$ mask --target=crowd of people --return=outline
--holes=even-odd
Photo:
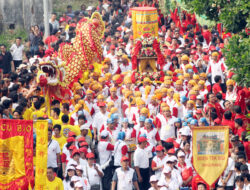
[[[50,37],[43,38],[43,26],[31,26],[27,43],[23,44],[22,39],[18,38],[8,51],[5,45],[1,44],[0,63],[1,74],[0,89],[0,118],[5,119],[48,120],[48,138],[47,187],[51,190],[59,189],[72,190],[90,189],[95,190],[133,190],[175,190],[179,189],[206,190],[210,189],[225,190],[246,190],[250,188],[250,176],[249,172],[250,146],[247,136],[248,114],[250,109],[249,90],[240,86],[232,79],[233,71],[227,68],[222,50],[232,35],[216,28],[209,30],[207,26],[202,26],[197,21],[194,14],[190,14],[184,11],[179,14],[177,9],[164,16],[159,8],[157,1],[141,2],[126,0],[99,0],[96,7],[82,5],[79,11],[73,11],[70,4],[63,15],[52,14],[50,20]],[[99,11],[105,23],[105,32],[102,40],[103,52],[103,61],[99,70],[90,65],[83,78],[74,84],[71,90],[72,97],[70,101],[59,100],[55,99],[51,102],[51,110],[46,109],[42,88],[36,82],[39,61],[57,51],[61,43],[70,42],[75,35],[75,29],[78,21],[83,17],[90,17],[94,11]],[[133,34],[130,7],[147,6],[157,7],[159,31],[158,36],[162,53],[165,58],[165,64],[157,67],[161,76],[158,82],[146,74],[140,79],[136,78],[137,72],[132,70],[131,57],[133,53]],[[192,127],[229,126],[229,154],[227,167],[218,180],[210,187],[195,171],[192,162]],[[34,153],[36,145],[34,140]]]

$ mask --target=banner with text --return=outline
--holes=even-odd
[[[35,185],[35,189],[38,190],[43,190],[47,188],[46,186],[47,172],[47,158],[48,138],[48,122],[45,120],[37,120],[35,124],[36,140],[36,166]]]
[[[18,120],[0,119],[0,190],[15,190],[17,189],[26,190],[30,187],[34,187],[33,152],[33,121],[29,120]]]
[[[192,145],[193,147],[193,164],[194,168],[199,175],[210,185],[211,185],[218,179],[225,169],[227,165],[228,158],[229,142],[229,128],[221,126],[211,127],[196,127],[192,129],[193,135]]]

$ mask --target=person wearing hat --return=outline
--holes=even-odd
[[[158,182],[158,177],[157,179],[156,175],[152,175],[150,178],[150,182],[151,188],[150,186],[149,190],[158,190],[157,184]]]
[[[129,167],[129,158],[125,156],[122,156],[120,160],[121,166],[115,170],[112,181],[112,186],[111,190],[115,190],[117,185],[117,189],[120,190],[126,189],[128,190],[132,190],[134,189],[139,190],[139,188],[137,176],[135,170]]]
[[[60,155],[61,151],[60,146],[57,141],[52,139],[52,130],[50,129],[48,129],[48,154],[47,163],[47,167],[52,167],[56,173],[58,172],[58,168],[61,168],[61,162]]]
[[[175,117],[172,117],[171,114],[170,108],[167,106],[162,108],[162,114],[158,114],[157,119],[158,117],[156,124],[157,127],[160,131],[160,138],[161,140],[165,140],[170,137],[174,137],[175,135],[175,129],[174,125]]]
[[[64,180],[63,181],[63,185],[65,189],[69,189],[72,187],[70,186],[71,178],[75,175],[76,175],[75,167],[74,166],[70,166],[67,168],[66,175],[66,176]]]
[[[109,135],[111,134],[106,130],[103,130],[100,134],[100,140],[98,144],[97,149],[99,157],[99,162],[103,171],[104,175],[102,179],[103,190],[104,189],[110,189],[111,185],[112,177],[113,165],[110,165],[110,164],[112,157],[112,152],[114,149],[114,145],[111,144]]]
[[[58,177],[55,176],[54,169],[52,167],[48,167],[47,170],[46,186],[46,189],[50,190],[54,190],[56,189],[60,190],[64,190],[64,186],[62,180]]]
[[[178,161],[177,168],[181,171],[181,175],[183,180],[183,185],[181,186],[186,187],[190,187],[191,185],[192,180],[193,176],[193,174],[192,165],[187,164],[185,161],[185,153],[181,150],[177,152]]]
[[[226,72],[226,69],[224,63],[220,60],[219,55],[220,54],[216,51],[214,51],[211,55],[211,61],[209,61],[209,66],[207,72],[210,73],[211,73],[212,84],[213,84],[217,83],[215,81],[215,76],[217,76],[217,75],[221,77],[221,81],[223,84],[225,79],[224,72]]]
[[[177,181],[172,175],[172,171],[171,167],[167,166],[163,168],[162,175],[158,183],[158,187],[160,187],[160,189],[165,187],[167,189],[172,190],[179,189],[180,186],[179,185]]]
[[[100,102],[98,103],[99,109],[100,111],[94,115],[93,121],[92,125],[94,133],[94,139],[97,140],[98,135],[101,128],[103,124],[105,124],[108,118],[108,114],[106,104],[105,102]]]
[[[161,139],[157,129],[155,128],[153,124],[153,120],[149,118],[148,117],[145,121],[145,127],[140,129],[139,136],[142,134],[145,134],[147,136],[148,142],[152,144],[153,146],[157,146],[155,145],[159,144],[161,145]]]
[[[124,141],[125,139],[125,134],[126,136],[125,132],[121,131],[118,134],[116,143],[115,144],[114,151],[113,156],[114,154],[114,165],[115,169],[121,166],[121,162],[120,161],[123,156],[128,156],[128,148],[126,142]]]
[[[164,165],[166,162],[167,156],[164,152],[164,147],[161,145],[157,145],[155,151],[156,149],[156,157],[155,155],[152,161],[152,164],[151,165],[152,171],[156,172],[155,173],[156,178],[159,180],[161,173],[164,167]]]
[[[121,108],[122,102],[121,96],[118,96],[117,94],[117,90],[119,90],[115,87],[111,87],[110,90],[110,95],[107,99],[106,101],[108,102],[113,101],[115,105],[116,108],[117,106],[119,113],[121,112]]]
[[[75,163],[76,161],[77,165],[85,166],[87,165],[87,161],[82,159],[80,156],[80,152],[79,149],[74,149],[72,152],[71,157],[68,162],[66,166],[66,171],[67,169],[67,168],[71,166],[73,164],[71,163]]]
[[[82,185],[83,185],[83,189],[86,190],[84,189],[89,189],[91,188],[88,180],[83,174],[84,171],[82,166],[81,165],[77,165],[76,169],[75,167],[76,173],[76,174],[79,178]],[[76,184],[75,187],[77,186]]]
[[[235,82],[234,80],[228,79],[226,83],[227,88],[225,100],[231,101],[232,102],[236,101],[237,96],[236,89],[235,87],[234,89]]]
[[[122,127],[121,131],[124,132],[125,132],[125,142],[128,144],[135,143],[136,137],[136,131],[133,127],[129,127],[128,118],[123,118],[122,121]]]
[[[136,137],[140,136],[139,135],[139,133],[142,127],[143,128],[145,125],[145,120],[148,119],[144,116],[139,116],[139,123],[134,126],[134,128],[136,131]]]
[[[81,135],[80,133],[80,135],[76,137],[76,139],[80,139],[78,138],[84,137],[86,142],[88,143],[88,144],[92,151],[94,147],[94,145],[90,136],[88,135],[90,128],[89,129],[89,124],[84,124],[80,126]]]
[[[145,149],[147,145],[147,140],[144,136],[140,136],[138,139],[138,146],[134,154],[134,165],[138,178],[139,185],[140,189],[148,189],[150,185],[149,184],[149,163],[149,158],[148,153]]]
[[[101,181],[104,174],[100,166],[100,165],[95,163],[95,157],[94,153],[90,152],[92,153],[88,153],[86,157],[87,157],[87,161],[88,161],[87,165],[83,168],[84,170],[84,176],[86,176],[89,181],[89,183],[91,187],[91,189],[101,189]]]

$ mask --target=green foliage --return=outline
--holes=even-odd
[[[226,64],[228,67],[228,69],[232,69],[235,74],[233,78],[238,84],[243,86],[250,87],[250,39],[247,37],[244,38],[241,34],[236,34],[238,35],[234,35],[229,41],[229,44],[224,48],[223,52],[225,56],[226,60]]]
[[[229,32],[237,33],[238,32],[245,28],[250,19],[249,13],[250,7],[250,1],[248,0],[194,0],[184,0],[185,4],[189,7],[191,7],[191,10],[195,12],[199,15],[205,14],[206,15],[208,19],[218,22],[222,22]]]
[[[11,45],[15,42],[16,37],[21,37],[24,43],[25,40],[27,40],[28,36],[27,32],[23,29],[15,29],[17,30],[12,30],[6,31],[0,34],[0,44],[3,44],[7,46],[7,49],[9,49]]]

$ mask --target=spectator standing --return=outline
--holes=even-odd
[[[133,190],[133,189],[139,190],[139,188],[137,180],[137,176],[135,170],[129,167],[129,158],[125,156],[121,158],[121,167],[116,169],[114,175],[113,174],[112,190],[115,190],[116,184],[118,190]],[[134,185],[134,188],[133,187]]]
[[[1,46],[0,61],[0,69],[4,70],[3,71],[4,77],[6,77],[9,72],[14,71],[14,67],[15,69],[14,65],[13,60],[11,53],[6,50],[6,46],[5,45],[1,45],[0,48]]]
[[[22,43],[22,39],[21,37],[17,37],[14,44],[11,46],[10,51],[12,55],[15,68],[16,71],[17,67],[22,64],[22,62],[24,51],[24,45]]]
[[[57,18],[57,14],[56,13],[52,13],[51,17],[49,21],[49,22],[52,26],[52,34],[56,34],[59,28],[59,22],[55,19]]]
[[[57,174],[58,167],[61,165],[60,158],[60,151],[61,153],[60,147],[57,141],[52,139],[52,131],[50,128],[48,131],[48,154],[47,165],[48,167],[52,167]]]

